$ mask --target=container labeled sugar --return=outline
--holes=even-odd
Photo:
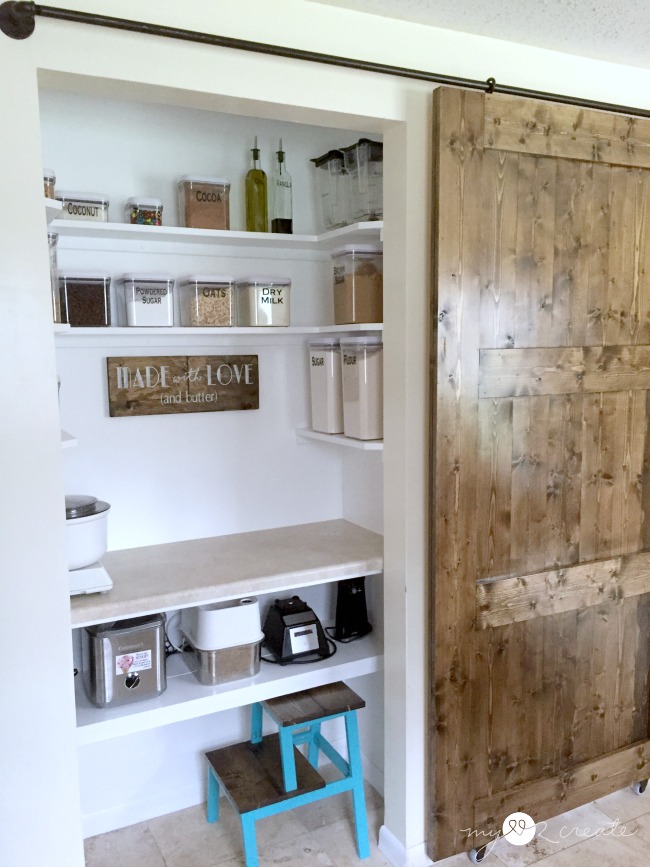
[[[235,300],[234,289],[234,278],[229,276],[196,274],[179,278],[178,283],[180,294],[180,313],[182,326],[234,326],[235,316],[234,304]]]
[[[346,436],[361,440],[374,440],[383,438],[383,345],[380,337],[366,336],[368,337],[341,338],[340,345],[342,376],[344,431]]]
[[[107,222],[108,218],[109,199],[105,196],[97,193],[86,193],[55,190],[55,199],[62,202],[61,219]]]
[[[121,284],[126,317],[126,325],[131,326],[170,326],[174,325],[173,292],[174,279],[168,274],[125,274],[117,281]]]
[[[230,183],[229,178],[216,178],[200,176],[184,176],[177,183],[180,226],[186,227],[220,230],[230,229],[229,201]]]
[[[110,287],[111,280],[109,275],[100,272],[86,271],[67,271],[59,273],[59,288],[61,312],[61,321],[77,327],[92,327],[109,326],[111,322]]]
[[[237,301],[237,325],[242,326],[288,326],[290,322],[290,297],[291,281],[287,278],[250,277],[236,281]]]
[[[162,226],[162,219],[163,205],[161,200],[156,198],[132,197],[127,200],[125,207],[125,215],[127,223],[142,225]]]
[[[364,246],[348,245],[332,252],[333,273],[334,311],[335,324],[347,324],[378,323],[383,321],[383,255],[381,246],[368,245]]]
[[[335,337],[323,337],[308,343],[311,392],[312,430],[332,434],[339,434],[344,432],[341,363],[341,355],[339,349],[339,339]]]

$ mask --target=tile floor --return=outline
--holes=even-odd
[[[524,867],[533,863],[545,867],[644,867],[650,864],[650,788],[642,795],[635,795],[631,789],[625,789],[549,821],[529,845],[515,846],[502,839],[497,842],[483,863],[488,867]],[[198,806],[86,840],[86,867],[240,867],[244,865],[238,819],[228,804],[222,800],[221,819],[215,824],[206,823],[204,806]],[[353,867],[391,867],[378,850],[376,843],[383,812],[382,798],[368,785],[366,793],[371,846],[370,858],[361,863],[356,856],[349,792],[257,822],[257,831],[260,867]],[[461,854],[437,863],[439,867],[470,867],[468,856]]]

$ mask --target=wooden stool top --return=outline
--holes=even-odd
[[[229,792],[238,812],[241,814],[325,787],[325,781],[294,746],[294,753],[297,782],[297,788],[289,792],[284,791],[280,753],[279,734],[273,734],[265,737],[260,744],[245,742],[205,753],[207,758],[225,789]]]
[[[365,701],[343,682],[338,682],[279,697],[265,700],[260,703],[269,711],[280,726],[289,726],[313,721],[325,717],[360,709],[365,707]]]

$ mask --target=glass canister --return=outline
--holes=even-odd
[[[332,150],[327,153],[311,160],[315,167],[317,192],[320,203],[321,218],[325,231],[346,225],[349,220],[349,206],[347,177],[344,166],[344,153],[340,150]]]
[[[334,315],[335,324],[381,323],[383,319],[383,254],[381,246],[369,245],[346,245],[332,253],[333,271]]]
[[[180,294],[180,313],[182,326],[233,326],[235,319],[235,305],[234,278],[228,276],[195,274],[179,278],[178,283]]]
[[[140,274],[126,273],[118,281],[122,287],[122,294],[126,315],[126,326],[173,326],[174,322],[173,297],[174,278],[166,274]]]
[[[335,337],[323,337],[309,342],[312,430],[330,434],[339,434],[344,432],[341,363],[341,355],[339,349],[339,339]]]
[[[62,202],[61,218],[73,220],[89,220],[103,222],[108,222],[108,215],[109,201],[107,197],[98,193],[86,193],[55,190],[55,199]]]
[[[57,255],[58,233],[48,232],[49,265],[51,289],[53,313],[53,321],[59,323],[62,321],[61,316],[61,308],[58,277],[58,260]]]
[[[344,429],[345,436],[361,440],[375,440],[383,438],[383,346],[381,338],[374,336],[341,338],[340,343],[342,374]]]
[[[216,178],[200,176],[183,176],[177,183],[180,225],[185,227],[221,230],[228,230],[230,226],[229,201],[230,182],[228,178]]]
[[[345,170],[349,179],[350,217],[351,222],[375,220],[383,220],[383,144],[363,137],[355,144],[343,149]]]
[[[241,326],[288,326],[290,322],[290,297],[291,281],[286,278],[250,277],[236,281],[237,297],[237,324]]]
[[[163,205],[161,200],[156,198],[133,197],[128,199],[125,205],[125,217],[127,222],[131,224],[161,226],[162,222]]]
[[[66,271],[59,274],[59,286],[62,322],[78,327],[91,327],[110,326],[111,320],[110,288],[111,280],[109,275],[100,272],[88,271]]]
[[[44,193],[45,197],[54,199],[55,195],[55,187],[56,179],[55,172],[51,169],[47,168],[43,168],[43,173]]]

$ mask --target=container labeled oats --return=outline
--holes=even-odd
[[[230,276],[199,274],[193,274],[179,278],[177,282],[179,287],[180,297],[180,317],[182,326],[212,327],[231,326],[235,324],[235,309],[234,278]]]
[[[229,203],[230,182],[229,178],[196,176],[183,176],[177,183],[180,226],[184,227],[220,230],[228,230],[230,226]]]

